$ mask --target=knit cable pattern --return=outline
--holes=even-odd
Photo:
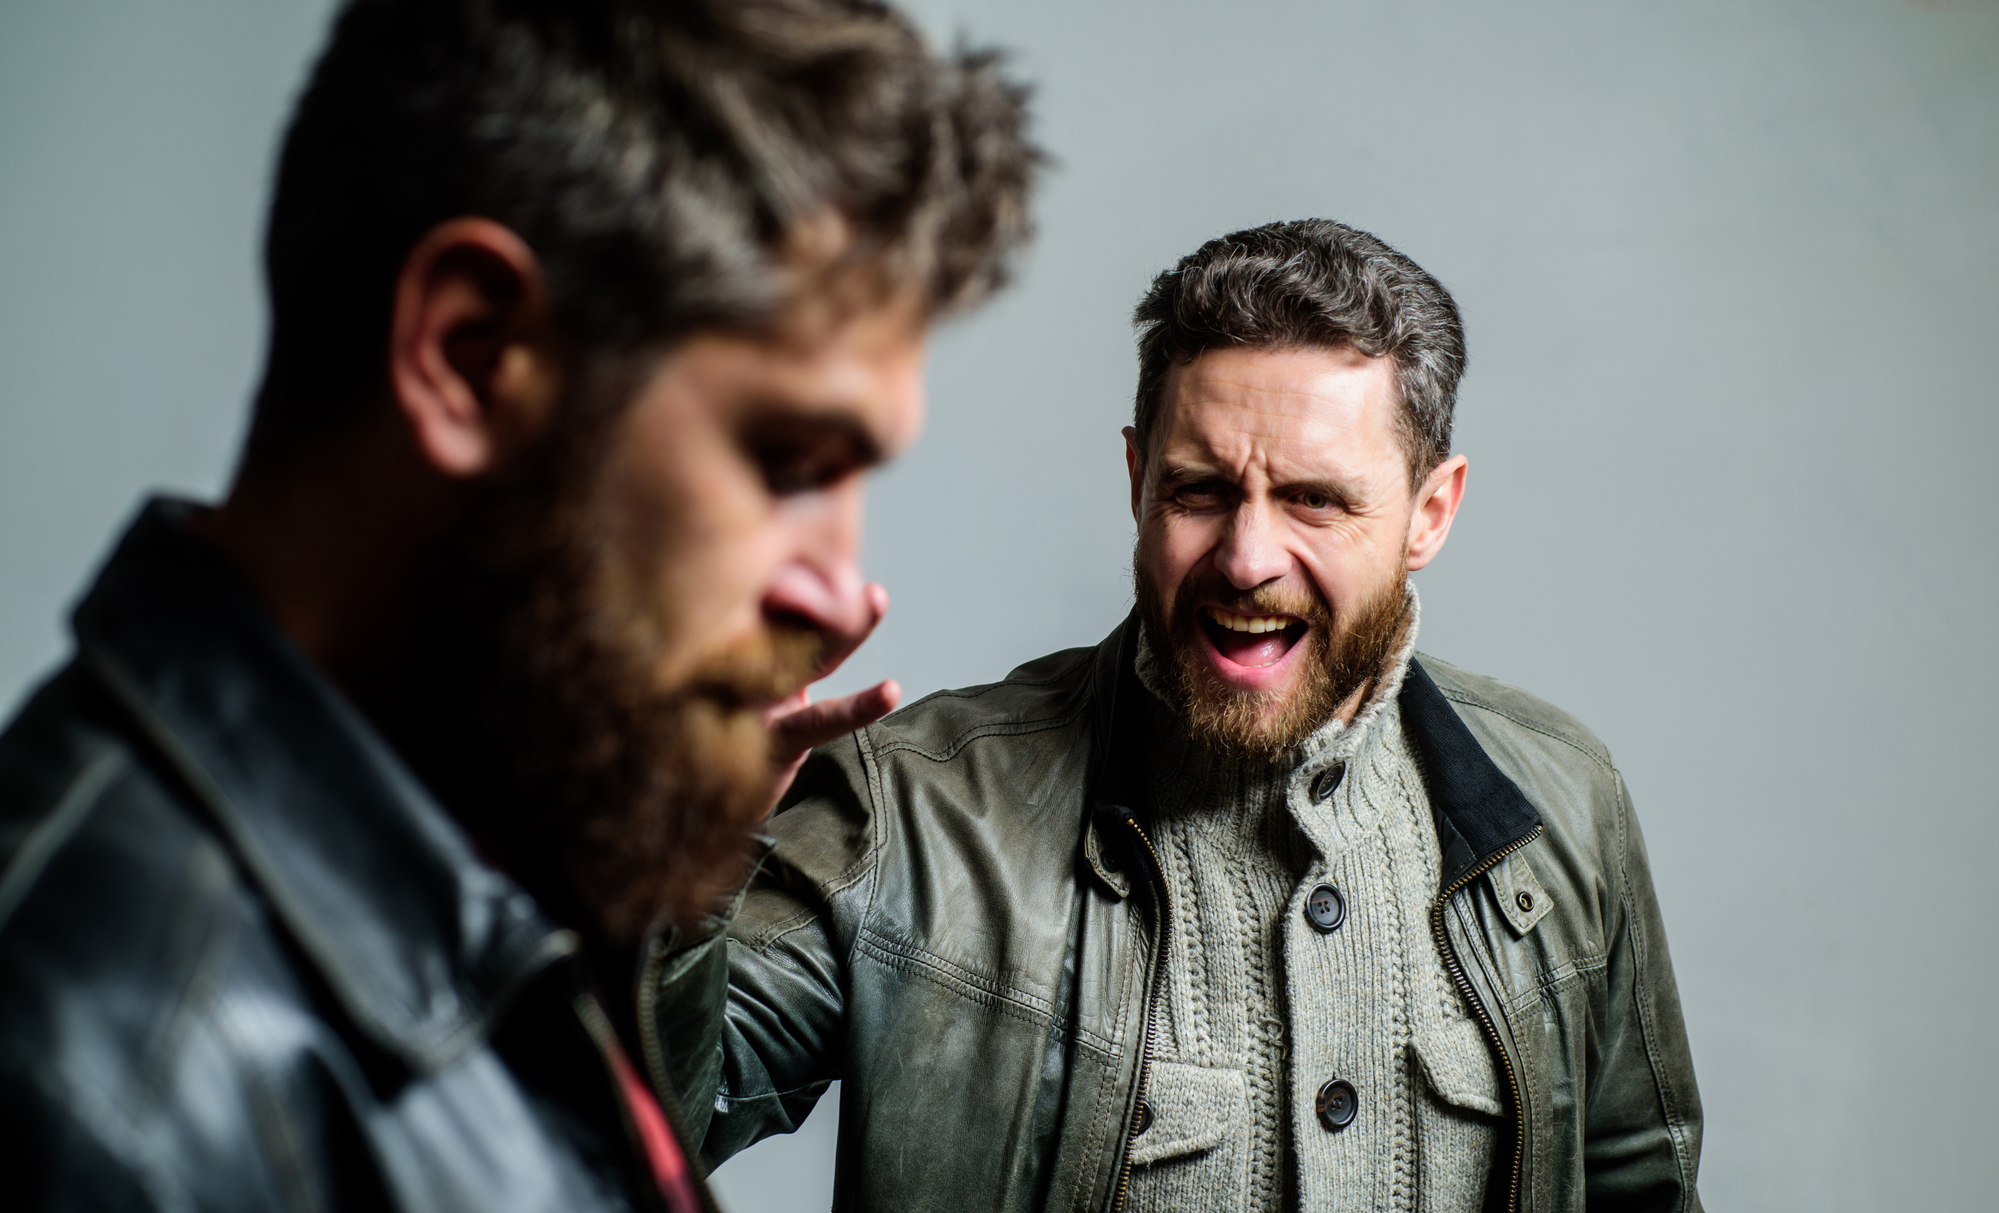
[[[1151,1088],[1154,1124],[1140,1140],[1128,1203],[1131,1209],[1289,1210],[1293,1208],[1467,1212],[1478,1208],[1497,1132],[1497,1081],[1483,1037],[1444,972],[1427,926],[1441,861],[1420,772],[1401,731],[1397,697],[1421,610],[1412,590],[1412,628],[1392,671],[1351,725],[1333,721],[1274,763],[1202,753],[1163,702],[1149,703],[1147,762],[1155,840],[1176,917]],[[1360,1093],[1360,1113],[1346,1129],[1331,1134],[1315,1118],[1318,1085],[1333,1077],[1347,1078]],[[1322,879],[1340,889],[1350,909],[1340,930],[1322,935],[1303,918],[1304,897]],[[1339,761],[1347,771],[1331,798],[1316,803],[1308,791],[1319,773]],[[1138,675],[1157,694],[1158,655],[1141,635]]]

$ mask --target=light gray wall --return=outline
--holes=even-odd
[[[103,0],[5,0],[0,5],[0,710],[5,710],[65,650],[67,605],[140,493],[155,485],[211,495],[225,482],[256,374],[264,327],[256,264],[271,161],[285,110],[330,8],[324,1],[183,0],[171,5]]]
[[[1448,552],[1422,576],[1426,650],[1528,687],[1589,721],[1617,754],[1644,816],[1709,1116],[1702,1189],[1716,1209],[1983,1209],[1999,1181],[1999,1045],[1994,1044],[1997,796],[1985,766],[1999,663],[1999,497],[1986,466],[1999,436],[1999,14],[1987,3],[1397,4],[924,0],[930,28],[1010,44],[1039,86],[1043,135],[1061,161],[1041,201],[1042,239],[1018,290],[938,342],[929,435],[873,497],[870,566],[895,594],[895,612],[840,685],[893,674],[915,692],[992,678],[1040,651],[1094,641],[1126,610],[1129,525],[1118,448],[1133,368],[1126,314],[1149,276],[1206,237],[1256,221],[1321,213],[1375,230],[1439,275],[1464,305],[1472,354],[1457,443],[1472,458],[1472,491]],[[59,613],[139,492],[160,482],[212,493],[227,471],[262,330],[252,262],[272,141],[325,5],[239,0],[155,6],[13,0],[0,15],[0,700],[60,654]],[[738,1211],[825,1205],[834,1115],[825,1107],[796,1139],[763,1144],[720,1173]]]

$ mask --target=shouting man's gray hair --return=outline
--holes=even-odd
[[[1448,456],[1456,391],[1466,360],[1460,313],[1445,287],[1411,260],[1367,232],[1322,218],[1267,224],[1211,240],[1156,277],[1134,311],[1140,362],[1134,421],[1140,455],[1148,452],[1167,371],[1215,348],[1346,348],[1392,359],[1401,403],[1399,429],[1413,487]]]

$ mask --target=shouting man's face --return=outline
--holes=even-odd
[[[1164,382],[1149,450],[1137,449],[1134,431],[1125,431],[1138,543],[1134,563],[1139,611],[1166,663],[1173,694],[1197,737],[1214,748],[1269,756],[1293,746],[1333,717],[1351,718],[1407,633],[1404,577],[1427,563],[1443,543],[1462,492],[1465,460],[1455,456],[1431,471],[1414,490],[1397,423],[1400,407],[1392,362],[1344,349],[1214,350],[1170,371]]]
[[[862,473],[912,441],[921,420],[922,325],[913,308],[893,307],[771,339],[701,334],[626,375],[583,376],[570,387],[545,454],[483,492],[463,530],[434,563],[391,716],[397,745],[498,859],[559,907],[592,919],[613,940],[632,940],[662,913],[683,923],[701,915],[741,876],[749,835],[769,808],[773,773],[765,713],[820,673],[825,655],[871,628],[876,614],[858,571]]]

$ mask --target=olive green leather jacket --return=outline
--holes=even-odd
[[[711,1162],[801,1123],[831,1080],[843,1081],[835,1208],[876,1210],[1115,1210],[1122,1204],[1155,1011],[1162,938],[1174,916],[1150,860],[1132,733],[1136,623],[1129,620],[1099,646],[1046,656],[992,686],[939,693],[815,754],[770,830],[776,843],[723,936],[654,946],[640,992],[655,1081],[673,1083]],[[1602,745],[1573,718],[1513,688],[1423,657],[1406,676],[1400,707],[1433,801],[1445,875],[1431,917],[1448,967],[1488,1032],[1509,1109],[1486,1207],[1540,1211],[1590,1208],[1694,1210],[1701,1123],[1696,1083],[1644,850],[1624,784]]]

